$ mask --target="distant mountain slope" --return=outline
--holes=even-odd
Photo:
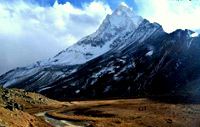
[[[200,87],[199,83],[200,75],[200,39],[199,35],[189,30],[177,30],[171,33],[166,33],[158,23],[151,23],[147,20],[140,17],[131,12],[129,8],[121,6],[111,15],[106,17],[106,18],[100,27],[95,33],[84,38],[71,47],[61,52],[53,58],[47,61],[39,62],[33,66],[29,67],[15,69],[1,76],[0,81],[6,87],[10,87],[25,88],[26,90],[39,92],[49,97],[58,99],[79,98],[93,98],[143,96],[160,96],[164,95],[173,96],[186,96],[191,97],[200,96]]]
[[[188,30],[178,30],[170,34],[164,32],[161,27],[157,27],[157,29],[149,38],[142,42],[138,41],[131,43],[132,38],[128,42],[129,44],[122,48],[117,48],[79,67],[78,71],[61,80],[55,82],[55,87],[41,92],[42,93],[53,98],[64,98],[62,99],[73,97],[78,98],[82,97],[87,98],[121,97],[140,96],[165,95],[174,96],[199,96],[199,83],[198,85],[200,67],[199,69],[200,61],[199,57],[200,51],[200,37],[191,37],[192,32]],[[140,33],[136,31],[136,34]]]

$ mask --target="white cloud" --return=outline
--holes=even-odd
[[[46,58],[53,56],[61,50],[72,44],[81,38],[95,31],[99,25],[108,13],[111,13],[111,10],[109,6],[101,2],[96,1],[83,5],[83,9],[76,8],[72,4],[68,2],[63,5],[57,3],[52,7],[43,7],[24,2],[21,0],[9,2],[0,2],[0,62],[0,74],[13,68],[19,66],[24,66],[32,63],[36,61],[41,59]]]
[[[191,0],[193,1],[185,0],[135,0],[135,1],[138,6],[139,10],[139,14],[148,19],[151,21],[154,21],[160,23],[167,32],[169,32],[174,31],[174,30],[179,28],[184,29],[189,29],[196,30],[200,28],[200,17],[199,19],[200,13],[200,1],[198,0]]]
[[[119,3],[123,6],[128,7],[130,7],[124,2]]]

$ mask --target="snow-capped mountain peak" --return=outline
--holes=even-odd
[[[107,15],[105,19],[97,31],[90,35],[82,39],[75,44],[63,51],[58,54],[53,58],[49,61],[46,63],[55,64],[63,64],[67,65],[82,64],[90,60],[99,56],[108,51],[113,47],[111,46],[115,40],[121,38],[126,34],[132,32],[134,32],[143,20],[143,18],[137,15],[128,7],[124,5],[120,5],[111,15]]]
[[[143,19],[141,16],[139,16],[133,12],[133,10],[127,6],[123,4],[121,4],[114,12],[112,15],[114,17],[118,16],[119,17],[122,19],[123,17],[123,20],[127,20],[127,18],[132,20],[129,21],[132,21],[137,28]]]
[[[115,32],[124,31],[128,32],[129,31],[134,31],[139,25],[143,20],[143,18],[142,17],[135,14],[129,7],[122,5],[120,5],[111,15],[107,15],[106,19],[103,22],[98,30],[97,29],[96,35],[102,34],[103,35],[108,32],[112,32],[110,33],[115,34]]]
[[[150,97],[154,97],[154,95],[170,95],[170,97],[175,97],[175,93],[182,98],[186,95],[191,95],[200,98],[199,90],[200,70],[199,65],[200,67],[200,36],[196,33],[190,30],[183,30],[179,29],[171,33],[166,33],[158,23],[152,23],[135,14],[131,9],[121,4],[112,14],[107,16],[97,31],[90,35],[83,38],[75,44],[59,53],[54,57],[48,60],[35,63],[33,66],[17,68],[6,73],[0,77],[0,83],[5,87],[11,87],[22,88],[31,91],[36,91],[48,96],[49,97],[59,99],[79,98],[110,97],[145,97],[151,95]]]

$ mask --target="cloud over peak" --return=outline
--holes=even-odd
[[[138,6],[139,10],[139,14],[151,21],[157,22],[162,25],[165,31],[170,32],[171,32],[177,29],[187,29],[196,30],[200,28],[200,18],[198,18],[200,15],[200,1],[198,0],[191,0],[193,1],[185,0],[158,0],[160,1],[154,0],[135,0],[135,1]]]
[[[92,1],[94,2],[83,4],[83,8],[78,8],[74,7],[71,3],[67,2],[64,4],[59,4],[56,2],[53,6],[43,7],[36,4],[28,3],[21,0],[10,2],[0,2],[0,40],[1,45],[0,50],[1,57],[0,58],[0,74],[13,68],[17,66],[24,66],[38,60],[50,57],[54,55],[61,50],[72,44],[84,36],[90,34],[96,30],[100,24],[107,14],[112,12],[109,6],[102,2]]]

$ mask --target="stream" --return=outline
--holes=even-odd
[[[85,127],[87,123],[85,122],[75,122],[64,120],[56,119],[51,117],[47,115],[48,114],[46,113],[50,111],[45,111],[45,112],[36,113],[35,116],[42,117],[43,117],[45,121],[54,127]]]

